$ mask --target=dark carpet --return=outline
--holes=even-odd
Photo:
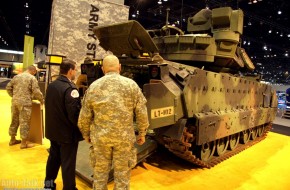
[[[0,82],[0,89],[3,90],[7,87],[6,86],[10,81],[11,80],[8,80]]]
[[[285,126],[281,125],[273,124],[271,131],[272,132],[282,134],[288,136],[290,136],[290,127]],[[290,123],[290,120],[289,121]]]

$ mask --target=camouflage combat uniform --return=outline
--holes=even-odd
[[[112,164],[114,169],[114,175],[115,189],[129,189],[130,175],[131,168],[135,167],[136,159],[136,151],[134,145],[136,139],[133,124],[133,118],[136,117],[137,128],[140,135],[146,135],[146,131],[148,127],[148,120],[146,104],[146,100],[137,84],[132,80],[122,76],[114,72],[109,72],[104,76],[91,84],[85,95],[78,122],[78,125],[84,137],[90,137],[93,147],[92,157],[96,157],[91,162],[94,166],[94,190],[102,190],[107,189],[107,184],[108,176]]]
[[[27,72],[17,75],[7,84],[6,89],[8,93],[12,98],[12,104],[11,108],[12,120],[9,130],[9,136],[16,136],[17,134],[18,127],[20,127],[20,135],[22,139],[27,139],[30,127],[30,123],[32,108],[32,99],[36,99],[43,103],[43,96],[39,88],[38,82],[35,77]]]

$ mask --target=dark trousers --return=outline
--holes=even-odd
[[[61,166],[62,174],[63,186],[63,190],[75,190],[76,188],[75,174],[76,162],[76,158],[78,146],[78,142],[70,143],[59,143],[55,141],[51,141],[49,156],[47,161],[46,170],[45,184],[45,188],[52,189],[56,189],[55,184],[54,182],[57,177],[59,169]]]

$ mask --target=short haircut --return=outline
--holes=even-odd
[[[76,66],[76,62],[75,62],[72,60],[66,58],[65,57],[60,65],[60,74],[64,74],[66,75],[70,69],[74,70]]]

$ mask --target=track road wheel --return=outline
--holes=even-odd
[[[251,134],[249,129],[246,130],[241,132],[241,141],[244,145],[245,144],[250,140],[250,136]]]
[[[251,134],[251,139],[254,140],[256,139],[258,131],[257,133],[257,127],[256,127],[252,129]]]
[[[213,142],[209,142],[201,145],[200,148],[200,158],[201,160],[206,162],[207,161],[211,159],[215,151],[216,145],[215,146],[215,141],[211,141]]]
[[[229,142],[229,137],[225,137],[217,140],[216,149],[216,155],[220,156],[226,152]]]
[[[241,133],[235,133],[237,134],[230,135],[229,140],[229,148],[230,150],[234,150],[237,146],[239,144],[240,134]]]
[[[264,131],[264,126],[262,125],[258,127],[257,132],[257,136],[259,137],[263,135]]]

